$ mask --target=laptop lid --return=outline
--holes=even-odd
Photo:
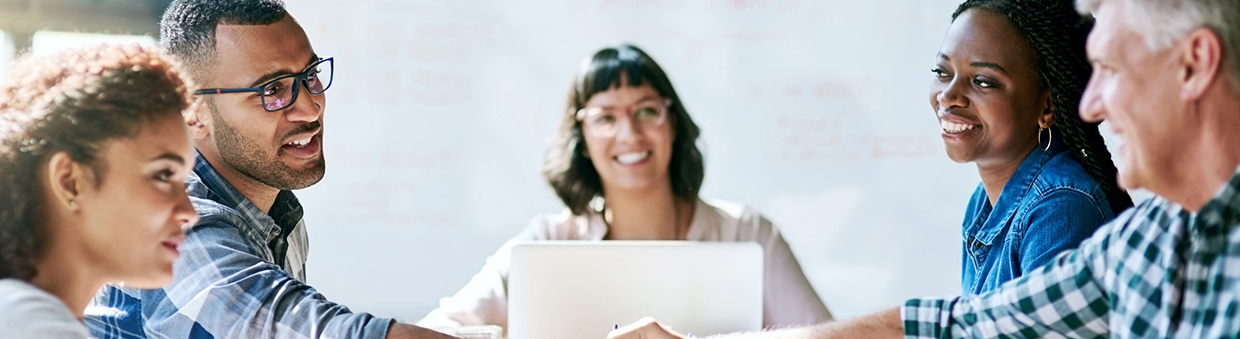
[[[518,244],[513,248],[508,283],[508,339],[563,339],[604,338],[614,325],[626,325],[646,316],[653,317],[681,332],[698,335],[761,330],[763,310],[763,252],[759,245],[751,242],[739,243],[660,241],[550,241]]]

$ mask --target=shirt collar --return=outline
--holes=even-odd
[[[1218,190],[1211,200],[1206,203],[1190,220],[1189,229],[1192,233],[1201,235],[1206,238],[1212,238],[1221,239],[1240,223],[1240,166],[1226,184]]]
[[[1067,146],[1060,140],[1063,138],[1056,138],[1051,143],[1049,149],[1037,147],[1026,157],[1004,186],[997,202],[992,206],[984,198],[976,210],[980,211],[965,231],[965,235],[971,235],[986,245],[992,244],[994,238],[1004,230],[1009,221],[1020,207],[1020,203],[1030,191],[1034,182],[1046,164],[1058,154],[1067,150]]]
[[[299,201],[291,191],[282,190],[278,193],[271,210],[271,214],[265,213],[246,198],[218,173],[208,161],[203,157],[201,153],[196,151],[196,161],[193,172],[187,180],[188,189],[191,196],[207,199],[238,211],[247,222],[234,225],[246,233],[266,243],[280,236],[287,236],[303,217],[303,210]]]

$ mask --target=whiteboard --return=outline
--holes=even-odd
[[[701,196],[744,203],[762,212],[781,230],[820,296],[839,319],[896,306],[911,297],[960,294],[960,225],[969,196],[979,182],[975,165],[953,163],[946,157],[929,100],[930,70],[958,0],[520,0],[360,1],[291,0],[287,7],[305,28],[319,56],[336,56],[337,77],[328,95],[324,140],[328,171],[322,183],[299,192],[311,236],[308,282],[329,298],[355,310],[414,322],[464,285],[502,243],[519,232],[536,213],[557,213],[563,208],[541,176],[542,160],[554,137],[573,74],[580,62],[601,47],[624,42],[635,43],[653,56],[668,73],[686,108],[701,127],[707,174]]]

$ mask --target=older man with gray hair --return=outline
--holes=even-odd
[[[901,307],[846,321],[812,327],[727,336],[731,338],[850,338],[854,337],[913,338],[1096,338],[1100,337],[1179,338],[1234,338],[1240,335],[1240,60],[1240,0],[1081,0],[1077,7],[1084,13],[1092,13],[1097,21],[1086,46],[1094,71],[1081,103],[1081,116],[1088,121],[1108,120],[1114,132],[1127,139],[1120,152],[1124,163],[1118,177],[1124,188],[1146,188],[1159,196],[1125,212],[1075,249],[1059,256],[1051,264],[984,295],[943,299],[913,299]],[[611,338],[679,338],[683,337],[650,319],[613,331]]]

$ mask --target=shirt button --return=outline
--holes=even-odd
[[[975,240],[974,242],[974,246],[975,248],[979,248],[983,247],[983,243],[978,240]]]

